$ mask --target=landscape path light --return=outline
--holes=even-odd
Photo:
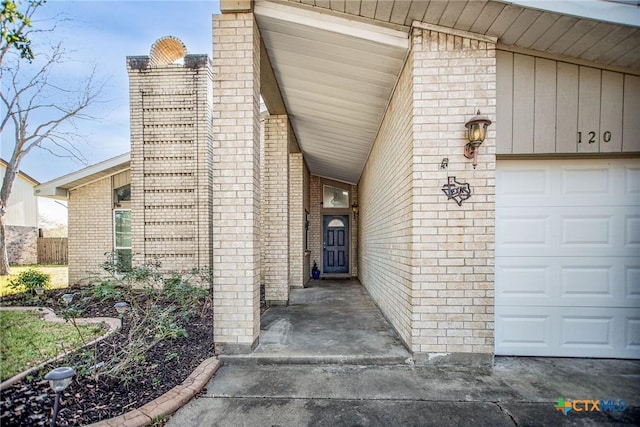
[[[68,305],[73,301],[74,295],[73,293],[67,293],[62,295],[62,299],[64,302],[64,303]]]
[[[55,393],[55,398],[53,414],[51,420],[51,427],[56,427],[56,420],[59,410],[60,394],[68,387],[76,373],[74,369],[70,367],[58,367],[46,374],[44,378],[49,381],[51,387]]]
[[[126,302],[119,302],[114,305],[114,307],[115,309],[120,316],[121,318],[129,309],[129,304]]]

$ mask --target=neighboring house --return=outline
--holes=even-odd
[[[288,2],[221,1],[222,14],[213,17],[213,60],[204,55],[187,55],[185,46],[172,36],[157,41],[149,56],[128,57],[131,105],[131,153],[40,186],[42,196],[55,194],[69,199],[70,276],[75,280],[105,252],[113,249],[161,259],[166,269],[213,268],[216,346],[219,353],[249,352],[258,344],[260,331],[259,286],[264,282],[268,304],[287,304],[290,287],[305,286],[314,260],[325,277],[358,277],[419,363],[491,364],[495,355],[640,358],[640,21],[638,5],[598,1],[544,3],[564,10],[543,10],[501,1],[448,2],[410,1]],[[466,127],[478,109],[493,121],[473,160],[465,156]],[[261,117],[260,96],[269,112]]]
[[[15,180],[9,201],[5,218],[6,242],[9,265],[22,265],[37,264],[38,214],[38,205],[37,198],[34,193],[34,187],[40,183],[20,170]],[[3,180],[8,165],[6,161],[0,159]]]

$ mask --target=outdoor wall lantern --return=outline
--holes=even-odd
[[[351,209],[353,214],[353,218],[356,219],[358,215],[359,211],[359,207],[357,203],[354,202],[351,206]]]
[[[465,145],[464,154],[465,158],[473,158],[473,168],[475,169],[477,165],[477,149],[482,144],[486,137],[487,128],[492,122],[487,117],[480,114],[480,110],[477,110],[477,114],[464,124],[467,129],[467,135],[469,142]]]
[[[61,392],[65,390],[70,384],[76,373],[74,369],[70,367],[58,367],[46,374],[44,378],[49,381],[51,387],[55,393],[54,408],[51,421],[51,427],[56,427],[56,419],[59,411],[60,397]]]

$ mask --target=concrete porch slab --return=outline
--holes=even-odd
[[[497,357],[494,370],[463,368],[459,369],[409,366],[299,365],[228,365],[219,370],[204,394],[184,407],[171,420],[167,426],[199,425],[214,426],[238,425],[251,426],[277,425],[284,426],[453,426],[620,426],[637,425],[640,420],[640,361],[621,360],[572,359]],[[565,415],[555,408],[559,398],[625,401],[625,411],[572,411]]]
[[[259,364],[292,363],[306,364],[323,363],[358,364],[404,364],[410,361],[411,356],[396,333],[391,327],[365,290],[355,278],[350,280],[319,280],[310,282],[308,287],[300,289],[291,289],[289,306],[275,306],[268,309],[261,318],[260,342],[253,353],[245,355],[220,355],[223,361],[238,363],[255,363]]]

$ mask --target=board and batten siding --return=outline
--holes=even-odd
[[[497,154],[547,154],[640,152],[640,76],[528,55],[498,50],[497,55],[497,101],[496,122]]]

